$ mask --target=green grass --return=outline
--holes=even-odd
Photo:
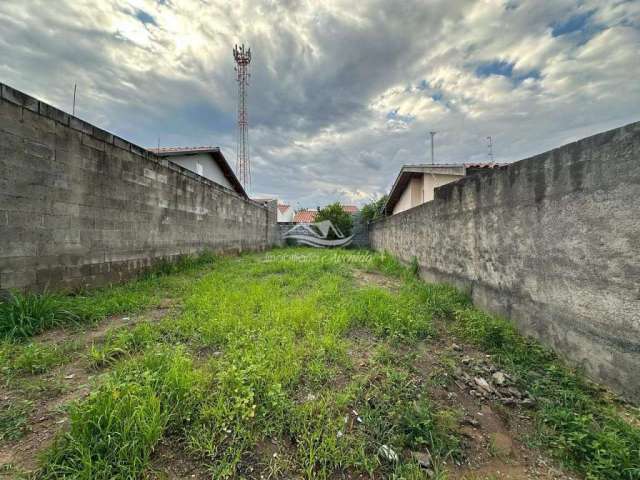
[[[538,403],[537,414],[539,441],[565,464],[591,478],[618,480],[640,479],[640,430],[631,426],[621,419],[613,403],[607,400],[599,389],[565,366],[557,359],[556,355],[533,340],[519,336],[511,323],[472,308],[463,306],[452,311],[451,331],[475,343],[494,356],[495,360],[519,378],[520,387],[527,390],[536,398]]]
[[[13,402],[0,407],[0,442],[16,440],[23,436],[27,428],[27,418],[31,410],[31,403],[27,401],[22,401],[20,402]]]
[[[133,313],[159,303],[166,295],[176,295],[188,288],[194,272],[209,267],[216,261],[216,257],[207,251],[197,256],[185,255],[174,261],[162,260],[141,275],[140,279],[123,285],[116,285],[90,291],[80,291],[73,295],[65,296],[58,294],[46,293],[38,294],[13,292],[8,299],[0,301],[0,340],[20,341],[55,327],[94,323],[110,315],[125,312]]]
[[[541,443],[567,465],[593,479],[638,479],[640,433],[622,421],[609,400],[537,343],[520,337],[508,322],[473,309],[467,297],[449,286],[424,284],[417,279],[415,269],[404,267],[388,255],[356,250],[330,251],[296,248],[242,256],[162,265],[137,282],[66,298],[64,307],[86,322],[112,313],[146,308],[168,295],[184,297],[183,310],[172,319],[112,330],[86,353],[94,368],[111,368],[90,397],[70,407],[70,426],[47,453],[41,473],[41,478],[140,478],[149,473],[153,452],[162,438],[184,447],[195,462],[206,467],[213,478],[246,478],[250,468],[263,468],[265,476],[328,478],[347,472],[381,478],[424,479],[424,474],[407,452],[428,450],[432,453],[436,478],[446,478],[446,464],[465,458],[458,427],[461,411],[440,407],[430,396],[430,384],[413,367],[418,342],[430,343],[442,323],[450,336],[467,340],[493,356],[503,369],[512,373],[538,401],[534,413]],[[358,287],[351,276],[354,267],[394,277],[400,286],[392,291],[375,285]],[[358,331],[375,342],[374,351],[368,351],[365,367],[358,356]],[[274,440],[280,448],[279,455],[256,459],[256,446]],[[397,462],[383,458],[377,453],[386,444],[400,456]]]
[[[0,339],[20,339],[27,338],[50,328],[75,321],[77,317],[70,311],[65,308],[65,303],[61,296],[46,294],[24,294],[12,293],[8,299],[0,302]]]
[[[17,375],[40,374],[45,373],[56,367],[64,364],[71,360],[71,355],[77,351],[80,347],[76,342],[71,341],[54,344],[42,344],[33,342],[25,344],[17,344],[6,342],[0,343],[0,358],[2,366],[1,368],[5,378],[11,378]]]

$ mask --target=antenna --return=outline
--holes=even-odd
[[[438,132],[434,131],[430,131],[431,145],[431,163],[433,166],[434,162],[434,140],[435,134]]]
[[[493,150],[492,136],[487,136],[488,146],[488,155],[491,163],[493,163],[494,159]]]
[[[237,74],[238,90],[237,149],[236,172],[240,181],[244,188],[248,191],[251,185],[251,173],[249,153],[248,123],[247,106],[247,95],[248,79],[250,75],[248,69],[251,58],[251,52],[250,48],[246,49],[243,43],[241,46],[235,45],[233,52],[234,59],[236,64],[235,69]]]
[[[77,85],[77,83],[74,83],[73,103],[72,110],[72,115],[75,116],[76,95]]]

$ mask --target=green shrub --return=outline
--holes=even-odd
[[[339,202],[336,202],[318,210],[317,214],[315,218],[315,222],[319,222],[327,220],[331,221],[334,226],[345,236],[350,236],[353,226],[353,220],[351,215],[345,211]],[[329,234],[328,238],[335,239],[336,237],[332,231]]]

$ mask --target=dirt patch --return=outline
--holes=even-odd
[[[37,468],[39,454],[51,445],[56,435],[67,424],[68,418],[66,407],[72,402],[87,397],[95,383],[96,373],[90,369],[83,352],[91,344],[101,341],[111,328],[132,326],[144,320],[159,321],[172,310],[169,306],[146,311],[136,316],[120,315],[110,317],[92,329],[82,332],[60,329],[46,333],[33,339],[40,343],[53,343],[74,340],[84,347],[75,353],[76,357],[70,362],[42,375],[27,376],[22,379],[23,383],[38,382],[58,386],[53,389],[48,389],[33,398],[32,412],[28,419],[26,433],[17,440],[0,444],[0,468],[10,465],[19,471],[32,472]],[[0,393],[0,406],[25,399],[25,392],[18,390],[4,389]]]
[[[354,270],[353,274],[356,285],[363,287],[377,286],[393,291],[399,291],[402,285],[402,281],[398,279],[386,276],[380,273],[374,272],[370,272],[359,270]]]
[[[211,474],[207,470],[205,462],[188,455],[184,447],[179,440],[170,438],[165,438],[157,445],[152,457],[150,470],[145,478],[152,480],[175,480],[182,479],[207,480],[211,478]]]
[[[37,466],[39,453],[51,445],[56,435],[67,424],[67,416],[66,407],[72,402],[85,397],[89,394],[93,378],[88,374],[83,362],[79,361],[63,366],[43,376],[45,380],[60,382],[63,388],[55,394],[49,395],[45,394],[35,401],[33,410],[28,420],[28,430],[22,437],[15,441],[0,446],[0,465],[11,465],[21,471],[29,472],[35,470]],[[16,394],[7,396],[8,399],[17,398]]]
[[[71,340],[77,340],[85,344],[101,339],[109,329],[121,326],[130,326],[144,320],[156,321],[162,319],[178,306],[175,300],[166,298],[162,300],[157,307],[145,311],[138,314],[122,314],[112,315],[103,320],[91,325],[86,328],[80,328],[77,326],[70,326],[53,329],[33,337],[32,341],[37,343],[44,344],[60,343]]]
[[[419,345],[415,368],[430,386],[430,395],[437,405],[459,411],[461,415],[459,431],[462,440],[463,460],[457,463],[447,462],[448,479],[465,480],[488,478],[518,480],[549,479],[574,479],[579,478],[558,467],[540,451],[524,444],[522,439],[534,432],[531,412],[526,406],[514,401],[504,405],[503,386],[497,387],[491,373],[501,372],[491,364],[491,359],[470,345],[452,344],[444,341],[442,334],[439,340]],[[483,391],[481,386],[486,376],[491,393]],[[463,380],[470,377],[471,385]],[[522,398],[526,398],[526,392],[521,392]]]

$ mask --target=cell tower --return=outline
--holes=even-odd
[[[490,136],[485,137],[487,138],[488,144],[487,143],[488,149],[488,156],[491,163],[493,163],[494,159],[493,150],[493,146],[492,137]]]
[[[233,50],[233,54],[236,65],[235,70],[237,74],[238,90],[237,139],[237,150],[236,173],[240,182],[248,192],[251,184],[251,173],[249,152],[248,119],[246,106],[247,102],[247,91],[249,75],[249,64],[251,60],[251,52],[250,48],[245,50],[244,44],[239,47],[236,44]]]

